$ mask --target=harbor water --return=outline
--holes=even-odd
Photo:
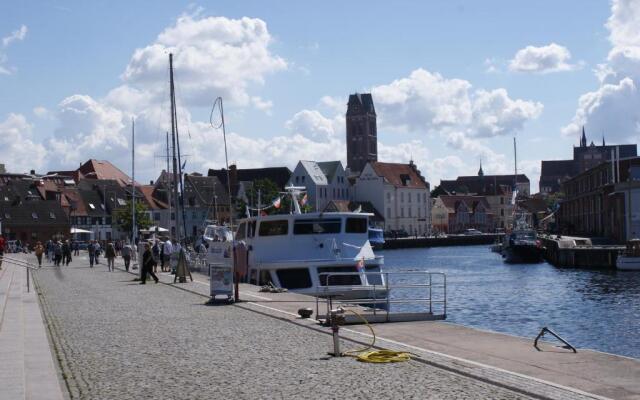
[[[533,339],[545,325],[579,348],[587,348],[631,357],[640,358],[640,272],[623,272],[601,269],[559,269],[545,262],[536,264],[505,264],[500,255],[490,251],[488,246],[441,247],[381,251],[385,258],[384,270],[389,272],[409,269],[447,273],[447,321],[467,326],[525,337]],[[399,304],[391,310],[418,311],[420,307]]]

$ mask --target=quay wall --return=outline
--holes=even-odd
[[[395,239],[385,238],[384,250],[391,249],[414,248],[428,247],[451,246],[476,245],[486,245],[493,244],[496,240],[501,241],[504,235],[501,233],[499,234],[467,235],[459,235],[435,238],[435,237],[401,238]]]
[[[559,240],[548,237],[540,237],[544,247],[544,257],[546,261],[557,267],[596,268],[615,269],[617,257],[620,251],[624,250],[624,246],[615,245],[589,246],[581,246],[562,248]]]

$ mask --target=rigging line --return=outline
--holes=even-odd
[[[233,225],[233,215],[236,211],[234,206],[233,197],[231,190],[231,186],[229,170],[228,152],[227,148],[226,131],[224,120],[223,102],[222,97],[217,97],[213,104],[212,109],[210,116],[210,124],[214,129],[218,129],[222,126],[225,157],[226,170],[227,178],[227,186],[229,197],[230,214],[229,218],[231,227]],[[213,124],[213,114],[217,107],[219,109],[221,122],[217,127]]]

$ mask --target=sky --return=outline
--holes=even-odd
[[[313,3],[294,1],[205,1],[193,3],[170,1],[56,1],[0,2],[0,162],[13,172],[73,169],[88,158],[107,159],[130,174],[132,119],[136,125],[136,180],[154,180],[165,166],[165,134],[170,129],[168,56],[173,52],[181,149],[186,159],[186,171],[206,173],[208,168],[224,168],[225,158],[219,112],[211,108],[216,97],[223,97],[229,158],[241,168],[285,165],[293,169],[298,160],[346,160],[345,121],[346,104],[350,93],[372,93],[378,117],[379,161],[415,163],[433,187],[441,180],[477,173],[480,161],[486,175],[514,172],[513,137],[517,138],[517,169],[529,176],[533,192],[537,191],[541,160],[570,158],[584,125],[589,142],[637,143],[640,133],[640,0],[511,2],[505,1],[326,1]]]

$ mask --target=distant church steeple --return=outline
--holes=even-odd
[[[606,144],[605,143],[605,137],[603,132],[602,139],[602,145],[604,148]]]
[[[484,176],[484,173],[482,167],[482,162],[480,158],[480,165],[478,173],[478,176]]]
[[[587,141],[585,131],[584,125],[582,128],[582,135],[580,143],[580,147],[587,147]]]

